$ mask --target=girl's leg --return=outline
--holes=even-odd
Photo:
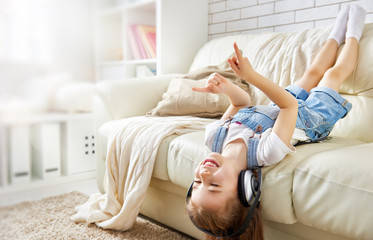
[[[310,66],[306,70],[302,77],[294,84],[303,88],[308,92],[313,88],[317,86],[322,78],[325,72],[331,67],[332,67],[335,62],[336,57],[338,48],[338,44],[336,40],[330,38],[323,46],[320,51],[312,62]]]
[[[327,87],[332,89],[338,92],[341,85],[347,77],[351,74],[354,69],[357,60],[358,54],[358,48],[359,44],[356,38],[351,37],[346,39],[346,43],[337,60],[335,65],[332,68],[328,69],[322,79],[318,85],[319,86]]]
[[[331,69],[327,70],[324,76],[320,82],[318,86],[323,86],[328,87],[338,92],[341,84],[343,83],[352,72],[354,70],[358,56],[359,41],[362,35],[364,26],[366,12],[363,8],[357,5],[354,5],[350,7],[348,24],[347,29],[346,38],[346,43],[339,56],[335,65]]]
[[[311,64],[311,65],[305,72],[301,79],[294,84],[298,85],[308,92],[313,88],[317,86],[324,74],[328,69],[334,65],[336,58],[338,47],[344,42],[345,38],[350,7],[346,4],[341,10],[338,15],[334,26],[326,42],[314,59]]]

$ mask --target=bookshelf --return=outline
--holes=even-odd
[[[170,73],[187,73],[194,56],[198,50],[208,40],[208,0],[96,0],[96,27],[95,31],[96,47],[96,81],[129,78],[153,74],[158,75]],[[153,27],[156,33],[155,40],[156,43],[154,53],[145,55],[136,53],[135,49],[137,46],[131,38],[130,26],[147,27]]]

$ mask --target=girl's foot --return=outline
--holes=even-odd
[[[353,37],[357,39],[357,41],[359,41],[362,35],[364,28],[365,19],[366,15],[366,12],[361,6],[357,5],[353,5],[350,7],[348,23],[347,27],[346,38]]]
[[[335,24],[329,36],[329,38],[331,38],[337,41],[338,45],[344,44],[346,36],[347,24],[349,16],[350,7],[349,5],[345,5],[338,14],[336,20]]]

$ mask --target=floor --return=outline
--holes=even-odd
[[[77,191],[85,193],[89,195],[93,193],[99,192],[95,178],[91,178],[87,179],[84,179],[66,183],[61,183],[53,185],[35,188],[27,189],[20,191],[11,191],[6,193],[0,194],[0,207],[7,206],[26,201],[32,201],[39,200],[43,198],[55,195],[59,195],[73,191]]]
[[[92,178],[74,181],[66,183],[52,184],[48,186],[35,188],[21,191],[15,191],[8,193],[0,193],[0,207],[10,206],[21,202],[30,201],[35,201],[44,198],[61,194],[68,193],[72,191],[77,191],[85,193],[89,195],[95,193],[99,192],[95,177],[90,177]],[[170,230],[178,232],[185,237],[190,237],[185,234],[156,221],[145,216],[140,214],[143,218],[148,220],[154,223],[170,229]]]

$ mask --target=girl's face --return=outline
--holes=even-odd
[[[237,195],[237,185],[239,173],[236,166],[227,158],[218,153],[212,152],[196,168],[195,173],[192,196],[191,195],[191,200],[196,207],[214,211],[224,211],[227,201],[233,197],[231,196]]]

